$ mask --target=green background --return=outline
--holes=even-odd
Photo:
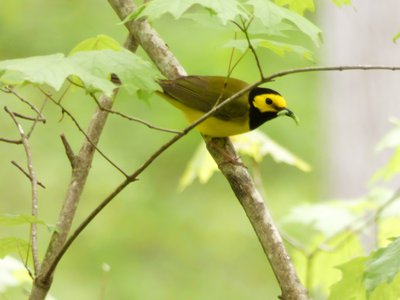
[[[279,291],[275,280],[256,237],[244,213],[226,181],[219,173],[204,185],[195,183],[182,192],[177,191],[178,183],[187,163],[202,139],[198,133],[192,132],[165,153],[133,184],[121,193],[95,220],[76,241],[58,267],[50,294],[59,299],[263,299],[275,298]],[[277,221],[297,203],[317,201],[323,191],[324,182],[323,153],[324,136],[319,119],[319,107],[316,98],[319,80],[317,73],[284,77],[268,85],[282,93],[301,120],[299,128],[289,119],[278,119],[263,126],[261,130],[285,147],[310,163],[314,170],[310,173],[304,173],[292,167],[275,163],[267,157],[261,165],[262,180],[268,206]],[[33,1],[5,1],[0,12],[0,60],[63,52],[67,53],[80,41],[98,34],[108,34],[123,44],[127,33],[106,1],[37,0]],[[40,218],[54,225],[70,178],[70,167],[59,136],[63,132],[76,152],[84,138],[68,117],[52,104],[48,104],[44,112],[48,122],[37,127],[31,139],[34,166],[39,179],[47,188],[40,190]],[[153,24],[190,75],[225,75],[231,50],[222,46],[233,37],[232,33],[166,17]],[[127,172],[133,171],[171,136],[167,133],[161,133],[111,115],[98,147]],[[14,160],[25,166],[25,155],[21,146],[1,143],[0,148],[0,188],[1,192],[0,213],[30,213],[30,186],[28,181],[9,161]],[[158,126],[179,129],[187,124],[180,113],[162,99],[155,97],[146,102],[121,92],[116,101],[114,108],[127,114],[142,118]],[[123,180],[122,176],[97,154],[76,217],[75,226]],[[71,112],[85,129],[96,104],[80,90],[73,88],[62,101]],[[294,56],[279,57],[261,50],[260,56],[267,75],[282,69],[304,66],[310,64]],[[259,78],[254,59],[249,54],[232,75],[252,83]],[[0,118],[0,137],[18,138],[16,128],[3,111]],[[0,228],[0,237],[16,235],[29,238],[28,226]],[[15,98],[0,92],[0,106],[7,106],[16,111],[27,109]],[[44,97],[30,86],[21,88],[20,92],[39,107]],[[45,250],[51,233],[42,227],[39,238],[41,255]],[[101,266],[106,263],[112,268],[104,273]]]

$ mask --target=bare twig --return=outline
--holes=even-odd
[[[17,140],[8,139],[6,138],[1,138],[0,136],[0,142],[3,142],[13,144],[18,144],[16,145],[22,144],[22,140],[21,139]]]
[[[24,103],[28,105],[31,109],[35,111],[38,116],[37,120],[41,122],[45,123],[46,121],[45,117],[42,115],[41,110],[37,109],[33,104],[18,93],[16,91],[9,87],[3,87],[5,88],[1,88],[0,90],[6,93],[9,93],[14,95],[15,96]]]
[[[23,97],[18,93],[10,87],[6,87],[1,89],[0,90],[6,93],[12,94],[15,96],[30,107],[30,108],[36,112],[36,117],[34,117],[26,116],[16,112],[13,112],[14,116],[15,116],[22,119],[33,121],[33,122],[27,134],[26,135],[27,139],[29,139],[37,123],[40,122],[44,123],[47,121],[46,120],[43,115],[42,112],[47,102],[46,98],[39,110],[29,101]],[[21,144],[23,143],[22,139],[17,140],[13,140],[5,138],[0,138],[0,142],[3,142],[17,144]]]
[[[38,196],[37,191],[38,181],[33,167],[32,158],[32,153],[27,135],[25,133],[22,127],[18,122],[14,113],[9,110],[6,106],[5,111],[10,115],[16,125],[22,141],[27,159],[27,164],[28,172],[27,176],[30,180],[31,184],[31,190],[32,204],[31,215],[37,217],[38,215]],[[34,274],[36,275],[40,268],[40,262],[38,254],[37,239],[37,223],[31,223],[32,256],[33,260],[34,270]]]
[[[60,100],[58,101],[49,93],[43,90],[42,88],[38,87],[41,92],[56,105],[61,108],[63,114],[67,114],[68,116],[73,122],[80,132],[84,135],[87,140],[96,150],[99,154],[115,168],[126,177],[129,175],[124,171],[109,158],[104,152],[100,150],[96,144],[91,140],[89,136],[81,126],[74,116],[60,103]],[[105,111],[104,108],[103,111]]]
[[[31,121],[36,121],[45,123],[46,121],[45,119],[41,119],[41,118],[37,116],[35,117],[26,116],[16,112],[14,112],[14,115],[19,118],[22,119],[28,120]]]
[[[320,66],[290,69],[278,72],[266,77],[262,80],[260,84],[268,82],[273,80],[273,79],[289,75],[292,75],[301,73],[312,72],[335,71],[358,70],[381,70],[398,71],[400,70],[400,66],[396,66],[374,65],[346,65],[342,66]]]
[[[31,127],[28,133],[27,134],[28,139],[32,135],[33,131],[35,128],[37,123],[38,123],[40,116],[39,114],[38,114]],[[39,110],[40,114],[41,114],[45,107],[48,102],[48,98],[46,97],[43,102]],[[45,118],[43,123],[45,123]]]
[[[11,161],[12,164],[16,167],[30,180],[32,180],[32,179],[28,172],[27,172],[15,161]],[[38,186],[39,186],[45,189],[46,187],[39,181],[37,182]]]
[[[264,78],[263,69],[261,65],[261,63],[254,47],[251,42],[248,32],[248,28],[249,28],[253,20],[253,18],[250,18],[247,22],[242,18],[244,17],[240,17],[241,23],[242,24],[240,24],[235,21],[231,21],[244,33],[246,41],[247,41],[248,47],[252,53],[256,62],[256,64],[260,74],[260,78],[262,79]]]
[[[101,106],[96,97],[92,94],[90,94],[100,109],[101,109],[108,112],[109,113],[114,114],[131,121],[137,122],[146,126],[151,129],[155,130],[169,133],[178,134],[180,133],[180,131],[164,128],[153,125],[148,122],[138,118],[130,116],[121,112],[110,109],[107,109]]]

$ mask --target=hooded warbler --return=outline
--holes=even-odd
[[[213,137],[225,137],[244,133],[252,130],[258,127],[264,123],[279,116],[284,115],[291,117],[297,122],[297,118],[293,112],[287,108],[286,100],[277,92],[271,89],[256,87],[238,98],[223,106],[211,116],[197,126],[196,129],[202,134]],[[172,80],[160,80],[159,83],[163,90],[162,96],[168,100],[174,106],[183,111],[187,119],[191,122],[195,121],[215,106],[244,88],[249,85],[238,79],[228,78],[221,76],[185,76]]]

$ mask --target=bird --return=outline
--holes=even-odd
[[[285,115],[293,119],[297,123],[298,119],[294,113],[287,107],[286,101],[282,95],[274,90],[267,88],[259,87],[255,87],[238,98],[224,105],[204,121],[195,127],[202,134],[211,137],[227,137],[240,134],[245,133],[257,128],[266,122],[280,116]],[[242,80],[221,76],[201,76],[191,75],[176,78],[171,80],[165,79],[157,81],[163,91],[160,95],[174,106],[182,111],[185,115],[189,122],[193,123],[214,107],[220,103],[250,85]]]

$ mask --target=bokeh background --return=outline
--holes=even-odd
[[[192,132],[165,153],[133,184],[124,191],[103,211],[74,244],[60,264],[50,294],[59,299],[274,299],[279,291],[261,248],[244,213],[223,177],[217,173],[205,186],[196,182],[182,192],[177,191],[179,179],[196,148],[202,141],[199,134]],[[268,85],[284,94],[291,107],[301,118],[301,126],[297,127],[287,119],[277,119],[260,129],[276,141],[312,165],[312,172],[304,173],[297,169],[265,159],[260,167],[268,207],[278,222],[297,203],[316,202],[335,197],[347,198],[361,195],[368,190],[368,180],[376,168],[385,158],[374,153],[373,147],[390,127],[388,117],[399,116],[400,75],[393,72],[343,72],[333,74],[309,73],[281,78]],[[67,53],[80,41],[99,34],[108,34],[123,44],[127,33],[106,1],[22,0],[18,1],[2,1],[0,13],[0,60],[63,52]],[[309,15],[324,32],[324,45],[316,50],[316,65],[370,64],[400,65],[400,46],[391,40],[398,30],[399,3],[395,0],[386,6],[370,1],[353,1],[353,6],[340,9],[328,1],[316,3],[317,14]],[[51,104],[45,108],[46,125],[39,125],[31,138],[34,164],[39,179],[47,188],[40,191],[40,218],[51,224],[55,224],[70,175],[70,167],[58,135],[64,132],[76,152],[84,138],[67,116],[63,116],[57,107]],[[225,75],[231,51],[222,45],[232,38],[232,33],[165,17],[153,24],[190,75]],[[99,146],[114,161],[128,171],[134,170],[154,151],[170,137],[167,133],[161,133],[111,115]],[[0,143],[0,213],[30,213],[30,187],[28,181],[9,161],[13,160],[25,165],[23,147]],[[115,109],[147,120],[160,126],[179,129],[187,125],[180,113],[157,96],[146,102],[121,92],[116,100]],[[75,224],[81,220],[109,193],[123,180],[122,176],[103,159],[97,155],[83,195]],[[73,88],[62,101],[85,129],[97,105],[81,91]],[[260,56],[267,73],[290,68],[307,66],[311,64],[291,55],[280,57],[261,51]],[[252,83],[258,74],[252,57],[248,56],[232,75]],[[0,118],[0,137],[18,137],[14,124],[3,111]],[[25,107],[12,96],[0,92],[0,105],[17,110]],[[29,238],[28,227],[0,228],[1,237],[13,235]],[[39,106],[44,97],[28,85],[20,91]],[[40,252],[44,254],[50,233],[43,227],[40,232]],[[297,41],[303,39],[306,46],[312,46],[305,38],[293,36]]]

